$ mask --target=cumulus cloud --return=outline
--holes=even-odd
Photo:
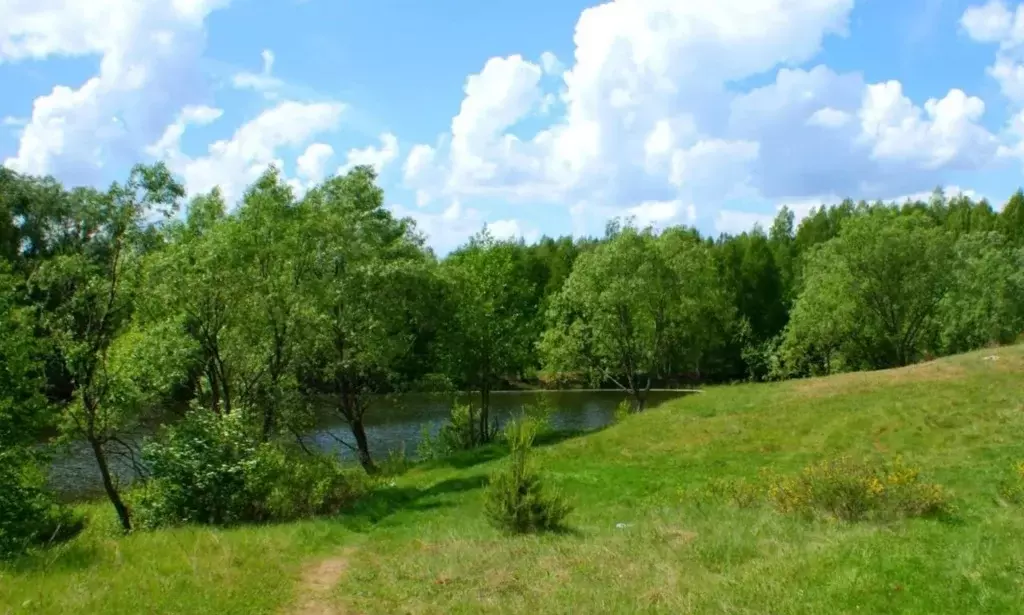
[[[370,165],[379,175],[385,166],[397,158],[399,154],[399,144],[396,136],[390,133],[380,134],[380,147],[369,146],[361,149],[351,149],[346,156],[346,161],[338,170],[338,174],[344,174],[356,166],[363,165]]]
[[[219,185],[227,202],[232,205],[248,185],[254,181],[271,165],[283,167],[280,149],[301,147],[318,135],[334,130],[338,126],[345,106],[334,102],[307,103],[294,101],[283,101],[238,128],[230,139],[216,141],[208,146],[206,154],[196,157],[189,156],[181,150],[180,141],[186,126],[197,119],[208,119],[215,116],[214,110],[207,109],[189,114],[187,109],[166,130],[158,142],[149,148],[150,153],[165,160],[171,169],[182,176],[190,193],[203,193]],[[332,149],[324,144],[316,143],[307,148],[297,164],[300,177],[307,182],[315,181]]]
[[[262,71],[258,73],[243,71],[232,76],[232,84],[236,89],[251,90],[261,93],[269,99],[276,98],[285,82],[272,75],[273,66],[275,59],[274,53],[268,49],[261,51],[261,56],[263,64]]]
[[[10,0],[0,4],[0,62],[15,62],[53,57],[99,56],[99,72],[81,85],[60,85],[34,101],[30,118],[22,131],[17,153],[4,161],[6,166],[25,173],[42,174],[52,173],[71,183],[89,183],[97,179],[102,163],[115,154],[128,164],[161,133],[182,107],[200,102],[204,87],[198,62],[205,43],[204,20],[210,12],[226,5],[228,0],[97,0],[86,2],[72,0]]]
[[[393,205],[389,207],[396,216],[411,218],[416,224],[418,229],[429,237],[431,245],[441,254],[446,254],[465,242],[473,235],[485,228],[497,239],[517,239],[522,238],[529,242],[536,241],[540,236],[539,230],[514,219],[504,219],[488,222],[482,212],[475,208],[463,206],[460,201],[454,200],[440,212],[428,212],[420,208],[409,209],[400,205]]]
[[[405,183],[424,199],[480,196],[570,206],[575,219],[592,227],[595,214],[616,218],[647,202],[663,204],[640,213],[668,212],[667,203],[694,203],[714,221],[714,210],[728,211],[720,227],[737,228],[752,220],[724,207],[731,198],[773,202],[835,194],[872,198],[920,190],[936,183],[951,169],[972,169],[986,164],[996,155],[998,140],[981,125],[985,104],[957,88],[920,103],[909,100],[899,82],[866,83],[859,73],[839,74],[826,67],[794,68],[816,56],[826,36],[845,36],[853,0],[724,0],[712,4],[663,0],[617,0],[584,10],[576,24],[574,63],[565,70],[559,94],[565,114],[540,130],[526,131],[524,120],[539,115],[552,92],[541,76],[554,72],[552,58],[543,55],[538,65],[518,55],[490,59],[466,81],[464,99],[450,130],[435,144],[414,146],[405,162]],[[775,81],[743,93],[732,90],[736,81],[774,71]],[[978,30],[1001,31],[995,26],[977,26]]]

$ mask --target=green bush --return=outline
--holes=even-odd
[[[44,489],[45,477],[39,466],[26,451],[17,448],[0,452],[0,559],[6,559],[24,552],[34,546],[69,539],[83,527],[83,519],[66,508],[56,504],[51,494]]]
[[[479,428],[479,416],[470,404],[455,403],[451,408],[448,419],[443,425],[436,436],[431,437],[428,426],[424,425],[421,435],[421,439],[416,453],[420,459],[437,459],[445,457],[460,451],[470,450],[480,445]]]
[[[524,533],[560,529],[571,509],[565,500],[558,494],[545,492],[541,478],[529,457],[537,427],[531,419],[516,419],[507,424],[503,435],[510,448],[510,458],[507,466],[493,475],[488,489],[485,510],[490,521],[497,527],[512,533]]]
[[[613,414],[613,419],[615,423],[619,423],[627,419],[635,410],[635,404],[630,400],[624,399],[615,407]]]
[[[952,512],[949,495],[941,486],[920,481],[920,469],[907,465],[899,458],[891,462],[872,464],[854,461],[846,457],[825,461],[806,467],[802,473],[794,477],[779,477],[772,481],[767,490],[768,499],[782,512],[812,516],[819,515],[847,521],[874,520],[889,520],[899,518],[936,516]]]
[[[159,437],[144,447],[143,456],[152,473],[150,480],[136,490],[133,497],[137,525],[150,528],[183,523],[226,525],[243,522],[283,520],[334,513],[352,502],[368,489],[367,481],[360,472],[346,470],[336,459],[322,455],[308,455],[272,444],[260,443],[248,430],[240,414],[221,416],[197,409],[176,425],[165,427]]]

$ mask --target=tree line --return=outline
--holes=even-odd
[[[128,179],[103,191],[0,170],[0,464],[0,482],[24,485],[39,463],[37,443],[53,438],[87,442],[109,499],[127,531],[132,517],[110,469],[110,455],[132,453],[124,435],[141,424],[171,422],[185,413],[240,417],[254,440],[298,442],[323,412],[334,412],[351,427],[351,446],[367,472],[376,470],[364,423],[375,396],[414,390],[473,391],[477,396],[475,420],[478,442],[494,437],[490,392],[510,385],[619,387],[640,411],[652,387],[743,380],[766,380],[906,365],[922,359],[1015,340],[1024,328],[1024,193],[1018,190],[998,213],[985,201],[935,192],[929,201],[892,204],[847,201],[815,209],[797,225],[791,210],[782,208],[768,229],[708,238],[691,228],[642,229],[629,220],[612,221],[599,238],[544,238],[535,243],[495,239],[485,229],[443,259],[432,252],[413,222],[390,213],[371,167],[359,167],[297,196],[272,167],[230,208],[217,189],[185,202],[185,190],[163,165],[134,167]]]

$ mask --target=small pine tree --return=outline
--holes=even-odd
[[[510,461],[507,467],[499,471],[491,478],[485,509],[490,520],[497,527],[512,533],[524,533],[553,530],[562,527],[571,507],[559,494],[545,492],[541,478],[530,459],[530,453],[537,428],[533,420],[522,418],[510,422],[506,427],[504,435],[510,449]]]

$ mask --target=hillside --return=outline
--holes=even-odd
[[[188,528],[118,537],[106,506],[87,509],[94,516],[87,532],[71,543],[18,562],[0,572],[0,613],[216,613],[220,615],[264,613],[602,613],[1014,613],[1024,604],[1024,509],[999,500],[999,484],[1024,457],[1024,346],[979,351],[902,369],[773,384],[719,387],[663,405],[600,432],[551,442],[536,453],[549,477],[575,504],[569,534],[509,539],[488,526],[482,514],[482,493],[488,474],[501,462],[501,450],[492,448],[409,471],[344,518],[226,530]],[[744,508],[698,495],[715,478],[745,478],[756,483],[763,468],[793,474],[811,462],[843,455],[892,457],[899,454],[952,494],[957,513],[947,518],[854,524],[806,520],[763,506]]]

